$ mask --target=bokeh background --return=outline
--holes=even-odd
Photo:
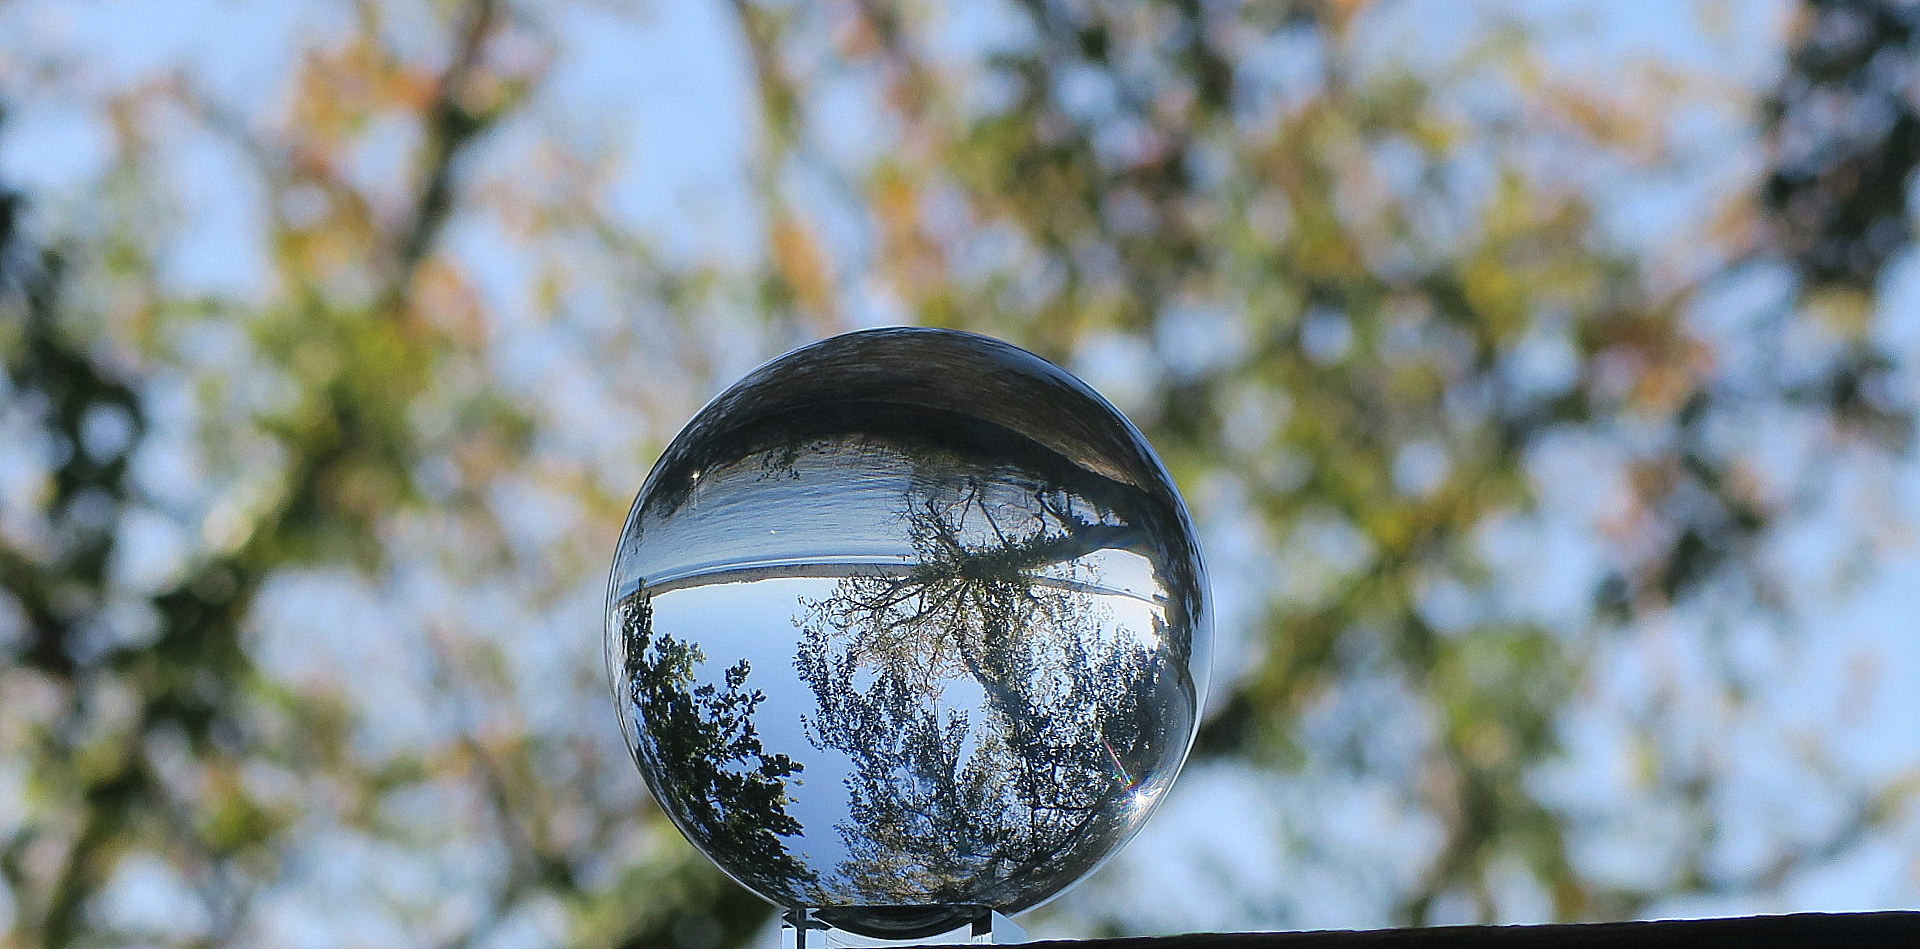
[[[1920,906],[1920,465],[1909,451],[1920,390],[1920,265],[1913,198],[1920,155],[1920,4],[1898,0],[1110,0],[0,0],[0,929],[4,946],[734,947],[766,939],[770,910],[707,867],[652,806],[621,744],[601,670],[601,596],[618,524],[654,457],[703,401],[763,359],[837,331],[902,322],[1001,335],[1083,374],[1146,429],[1194,505],[1214,575],[1222,649],[1196,755],[1160,817],[1104,871],[1025,921],[1036,936],[1845,910]]]

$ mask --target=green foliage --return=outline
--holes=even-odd
[[[1769,161],[1676,279],[1606,229],[1607,210],[1538,157],[1645,155],[1655,116],[1546,79],[1523,35],[1497,34],[1445,71],[1364,55],[1376,3],[1018,2],[1003,10],[1007,35],[957,52],[934,4],[732,2],[766,131],[756,176],[765,248],[746,262],[666,264],[606,208],[605,158],[574,142],[472,187],[491,135],[537,112],[554,44],[532,4],[359,4],[344,34],[304,56],[278,123],[237,122],[165,82],[106,105],[118,149],[87,225],[29,227],[26,197],[0,189],[0,401],[28,508],[0,511],[0,771],[23,773],[22,819],[0,824],[1,946],[273,943],[266,907],[333,837],[434,866],[435,893],[483,893],[461,904],[379,883],[351,915],[403,920],[410,944],[476,945],[511,924],[584,945],[743,946],[769,913],[681,844],[606,735],[593,630],[540,626],[592,594],[626,497],[663,437],[732,372],[727,346],[775,347],[851,326],[853,286],[881,287],[911,321],[989,332],[1081,368],[1121,352],[1131,409],[1208,519],[1245,526],[1267,567],[1245,670],[1228,670],[1196,753],[1284,783],[1330,748],[1301,725],[1350,683],[1387,683],[1423,729],[1416,765],[1393,776],[1441,836],[1390,912],[1425,923],[1449,900],[1500,919],[1500,868],[1519,866],[1563,919],[1630,915],[1666,896],[1765,889],[1897,816],[1916,782],[1846,789],[1856,817],[1754,870],[1714,868],[1716,770],[1683,761],[1659,708],[1631,726],[1645,753],[1644,798],[1685,816],[1670,875],[1627,883],[1591,872],[1575,851],[1584,818],[1542,793],[1540,776],[1563,758],[1567,709],[1596,684],[1596,656],[1679,611],[1785,617],[1763,548],[1797,513],[1788,494],[1757,483],[1750,447],[1723,437],[1759,408],[1812,419],[1838,444],[1897,458],[1914,431],[1896,360],[1867,328],[1886,266],[1912,249],[1914,5],[1890,0],[1807,0],[1780,83],[1753,108]],[[259,165],[266,291],[254,300],[167,290],[150,128],[187,117]],[[498,221],[530,268],[535,317],[588,355],[581,371],[646,428],[582,449],[556,393],[503,371],[506,324],[443,236],[460,221]],[[1602,566],[1573,609],[1545,617],[1516,603],[1516,572],[1489,555],[1490,536],[1550,519],[1538,458],[1573,443],[1618,469],[1611,520],[1578,522]],[[356,650],[356,594],[378,603],[379,638],[422,669],[424,736],[382,745],[379,725],[402,696],[355,693],[399,661],[374,650],[331,679],[274,664],[292,611]],[[1750,331],[1774,368],[1743,374],[1692,317],[1719,282],[1770,266],[1794,286]],[[115,877],[149,857],[172,869],[198,923],[160,934],[118,930],[103,910]],[[889,147],[857,161],[836,153],[823,90],[852,87],[882,120]],[[376,128],[408,128],[410,162],[385,198],[343,170]],[[747,771],[728,778],[773,810],[785,766],[725,730],[688,736],[735,747]],[[123,566],[138,525],[159,521],[184,538],[175,568],[142,580]],[[558,686],[538,678],[525,642],[576,638]],[[742,671],[714,701],[718,727],[756,704]],[[524,710],[556,692],[581,698],[560,726]],[[1492,88],[1521,105],[1489,118],[1461,91]],[[857,254],[822,236],[848,219],[866,236]],[[795,185],[810,174],[833,182],[836,206]],[[694,661],[687,644],[654,643],[665,666]],[[1276,55],[1305,64],[1282,82],[1260,71]],[[1341,764],[1368,772],[1373,751],[1357,738]],[[422,587],[457,591],[432,609],[412,603]],[[286,591],[328,580],[320,607]],[[614,330],[579,315],[614,308]]]
[[[649,726],[640,736],[637,753],[649,761],[655,772],[678,777],[677,795],[661,805],[695,832],[729,865],[760,868],[766,879],[788,885],[790,893],[813,877],[779,839],[800,833],[800,823],[788,813],[787,781],[798,779],[804,768],[784,754],[767,754],[751,719],[766,694],[744,688],[752,668],[744,659],[722,672],[724,688],[708,684],[689,689],[706,658],[699,647],[653,631],[651,601],[642,600],[621,606],[628,707],[620,713]]]

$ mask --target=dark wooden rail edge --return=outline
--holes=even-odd
[[[1162,937],[1036,942],[1031,947],[1063,949],[1670,949],[1920,949],[1920,912],[1883,912],[1851,914],[1806,914],[1697,920],[1520,926],[1465,926],[1369,931],[1326,931],[1287,933],[1203,934]]]

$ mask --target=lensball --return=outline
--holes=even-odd
[[[730,876],[767,900],[863,935],[918,939],[987,908],[1011,915],[1046,901],[1095,869],[1141,827],[1177,774],[1192,741],[1206,688],[1211,637],[1203,566],[1187,510],[1154,450],[1120,412],[1069,373],[1017,347],[978,335],[924,328],[853,332],[803,348],[761,367],[708,404],[673,441],[645,481],[624,527],[610,577],[606,633],[608,669],[624,734],[655,799],[688,838]]]

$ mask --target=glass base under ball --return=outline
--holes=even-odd
[[[984,906],[927,906],[923,907],[839,907],[790,910],[782,914],[780,949],[865,949],[881,947],[960,945],[1013,945],[1027,942],[1024,930],[1003,914]],[[834,922],[858,917],[862,929],[885,928],[887,936],[871,936],[842,930]]]

